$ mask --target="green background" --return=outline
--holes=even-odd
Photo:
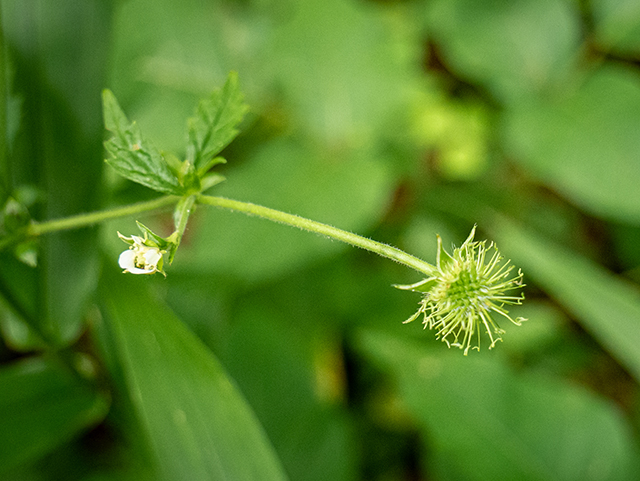
[[[460,244],[474,225],[525,273],[527,301],[511,313],[530,319],[521,327],[505,325],[504,342],[466,357],[437,340],[418,323],[401,325],[416,310],[420,295],[391,288],[420,280],[416,274],[387,260],[296,229],[203,206],[194,213],[167,278],[120,275],[116,257],[125,247],[115,233],[136,234],[135,219],[121,219],[101,226],[54,234],[0,255],[0,478],[10,481],[71,480],[444,480],[634,480],[639,479],[640,397],[640,3],[634,0],[143,0],[2,0],[0,180],[3,234],[30,218],[41,221],[152,198],[155,193],[116,176],[104,162],[101,90],[111,88],[127,115],[159,149],[185,155],[186,122],[200,99],[223,84],[230,70],[237,71],[250,108],[237,139],[222,153],[229,163],[215,168],[229,179],[210,192],[298,214],[397,246],[434,263],[437,232],[447,247]],[[171,234],[171,212],[137,219],[163,235]]]

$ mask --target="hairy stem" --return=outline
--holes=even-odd
[[[31,238],[45,234],[64,230],[68,230],[85,227],[105,221],[117,218],[135,215],[140,213],[152,211],[167,207],[179,201],[181,197],[171,196],[165,196],[149,201],[143,202],[106,210],[72,216],[64,218],[41,222],[33,222],[21,230],[10,236],[0,239],[0,251],[10,246]]]
[[[222,208],[257,216],[276,222],[296,227],[311,232],[326,236],[372,252],[395,261],[426,275],[432,275],[437,268],[432,265],[397,248],[318,222],[251,203],[238,201],[220,197],[200,195],[197,200],[198,203]]]
[[[108,220],[155,210],[178,203],[175,215],[176,230],[174,233],[177,246],[186,226],[186,223],[195,203],[214,206],[253,215],[322,235],[364,249],[395,261],[429,276],[434,274],[436,267],[399,249],[326,224],[258,205],[220,197],[202,195],[192,196],[187,197],[165,196],[154,200],[106,210],[37,223],[33,222],[22,231],[10,237],[0,240],[0,250],[28,238],[58,231],[84,227]]]
[[[52,232],[63,230],[67,230],[84,227],[112,219],[134,215],[141,213],[155,210],[175,204],[180,198],[175,196],[165,196],[150,201],[133,204],[117,208],[77,215],[65,218],[47,221],[39,223],[34,222],[27,227],[26,232],[26,237],[33,237]]]

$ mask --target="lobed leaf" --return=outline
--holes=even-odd
[[[105,128],[115,135],[105,143],[105,147],[111,156],[107,161],[119,174],[128,179],[146,186],[154,190],[168,194],[180,195],[184,193],[184,189],[178,178],[171,169],[161,153],[150,143],[142,138],[139,128],[135,122],[130,123],[120,107],[115,97],[111,91],[103,90],[103,111]]]
[[[243,96],[239,88],[237,73],[231,71],[222,89],[214,91],[210,97],[201,101],[196,110],[196,116],[188,119],[188,134],[187,159],[191,161],[201,176],[214,165],[221,162],[215,156],[237,136],[240,131],[236,128],[242,120],[248,109],[247,105],[243,103]]]

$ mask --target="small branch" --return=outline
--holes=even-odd
[[[134,215],[141,213],[155,210],[172,205],[178,201],[180,197],[172,196],[165,196],[150,201],[133,204],[117,208],[77,215],[65,218],[47,221],[39,223],[35,222],[29,225],[26,230],[26,237],[33,237],[52,232],[81,228],[112,219]]]
[[[237,201],[220,197],[200,195],[197,200],[198,203],[223,208],[261,217],[276,222],[296,227],[311,232],[326,236],[369,251],[398,262],[419,272],[431,276],[437,269],[432,265],[397,248],[324,224],[298,216],[250,203]]]
[[[181,198],[174,196],[165,196],[153,200],[129,205],[112,209],[77,215],[64,218],[41,222],[34,221],[23,229],[11,235],[0,240],[0,251],[25,240],[45,234],[64,230],[68,230],[86,227],[101,222],[117,218],[135,215],[141,213],[157,210],[174,204]]]

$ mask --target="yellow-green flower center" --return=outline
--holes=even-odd
[[[439,256],[438,261],[438,272],[422,282],[409,286],[397,286],[404,289],[418,290],[424,294],[419,310],[405,322],[410,322],[416,319],[420,314],[424,315],[424,326],[436,330],[436,337],[449,345],[464,349],[465,356],[470,349],[480,349],[480,335],[483,330],[489,337],[491,349],[501,339],[500,335],[504,332],[492,318],[492,314],[496,313],[519,325],[525,319],[510,317],[504,306],[510,304],[521,304],[524,297],[508,295],[508,291],[522,288],[522,273],[518,272],[516,276],[508,278],[513,268],[508,262],[502,263],[502,258],[493,243],[487,248],[484,242],[473,242],[473,232],[461,247],[455,249],[452,255],[447,254],[441,247],[441,241],[438,237]]]

